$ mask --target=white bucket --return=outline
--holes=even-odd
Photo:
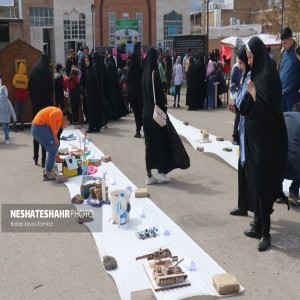
[[[130,203],[130,192],[127,190],[120,189],[118,190],[114,190],[110,192],[111,211],[112,217],[118,225],[120,222],[120,215],[118,212],[118,203],[120,198],[120,194],[123,193],[124,195],[121,200],[121,211],[126,211],[127,209],[128,204]],[[127,212],[127,222],[130,222],[130,212]]]

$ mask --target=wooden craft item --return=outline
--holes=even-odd
[[[148,197],[150,196],[148,192],[148,189],[146,188],[137,188],[135,191],[135,198],[143,198]]]
[[[200,152],[203,152],[204,151],[204,147],[198,146],[197,146],[196,150]]]
[[[224,137],[216,137],[216,141],[224,141],[225,140]]]
[[[220,295],[227,295],[234,294],[239,292],[240,286],[238,281],[235,276],[229,273],[225,273],[223,274],[217,274],[213,276],[213,284],[215,288]]]

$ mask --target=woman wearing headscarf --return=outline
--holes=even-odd
[[[42,109],[49,106],[53,106],[53,96],[54,86],[53,82],[52,75],[49,65],[49,58],[47,54],[43,54],[39,60],[36,65],[34,65],[30,73],[28,83],[28,91],[30,96],[32,109],[32,117],[34,118],[37,113]],[[39,143],[34,139],[33,143],[34,145],[34,152],[33,159],[36,165],[37,165],[39,154]],[[45,165],[46,155],[46,150],[42,146],[42,167],[46,166]]]
[[[258,251],[265,251],[271,245],[270,226],[270,214],[275,200],[281,193],[281,183],[283,181],[287,158],[287,133],[283,115],[281,108],[282,97],[281,82],[279,76],[263,42],[257,37],[252,37],[246,46],[246,51],[251,70],[251,78],[248,83],[247,88],[248,93],[242,103],[240,108],[241,114],[245,116],[245,150],[247,182],[247,199],[253,199],[254,221],[253,227],[243,232],[246,236],[260,239],[258,246]]]
[[[246,158],[245,157],[244,132],[244,121],[245,117],[241,115],[239,122],[239,132],[240,150],[240,154],[238,164],[238,207],[230,211],[230,214],[236,216],[248,216],[248,210],[253,211],[253,202],[249,198],[246,202],[247,188],[247,181],[245,169]],[[243,75],[242,82],[239,87],[236,98],[235,104],[229,104],[228,108],[232,112],[236,113],[239,110],[244,99],[244,97],[247,92],[247,85],[251,75],[250,67],[248,63],[248,59],[246,53],[246,47],[244,44],[237,52],[238,61],[238,65]]]
[[[105,90],[105,96],[113,114],[113,119],[118,119],[124,116],[128,113],[122,96],[121,89],[119,82],[119,74],[118,76],[115,60],[113,56],[111,55],[107,61],[106,66],[105,64],[106,69]]]
[[[89,126],[87,132],[90,133],[96,132],[100,132],[101,127],[107,125],[107,121],[105,120],[103,106],[104,108],[104,89],[103,85],[104,79],[104,63],[99,54],[97,52],[94,54],[93,65],[89,56],[85,56],[86,73],[85,86],[85,91],[87,99],[89,120]]]
[[[190,62],[189,69],[187,75],[187,80],[189,80],[189,94],[188,92],[189,97],[188,102],[189,107],[188,110],[197,110],[199,107],[200,90],[199,79],[200,79],[197,68],[196,63],[193,57],[190,58]]]
[[[156,103],[162,110],[166,112],[167,108],[165,104],[165,97],[158,69],[157,62],[158,53],[154,48],[150,48],[145,61],[142,81],[143,95],[143,125],[145,138],[146,154],[146,167],[147,173],[146,184],[152,184],[157,182],[162,183],[166,183],[170,181],[170,178],[165,175],[176,168],[187,169],[190,165],[189,158],[179,137],[175,129],[169,119],[167,117],[167,126],[162,127],[153,120],[154,104],[153,83],[155,93]],[[158,173],[156,177],[152,176],[151,169],[157,169]],[[152,78],[152,72],[153,74],[153,81]]]
[[[129,102],[134,114],[136,126],[136,133],[134,137],[139,138],[141,137],[140,131],[142,126],[143,101],[142,81],[143,69],[137,54],[133,53],[130,58],[131,63],[128,74],[127,78],[127,82],[128,96]]]
[[[205,81],[206,77],[206,69],[204,63],[204,56],[200,57],[195,61],[197,73],[197,82],[199,94],[198,97],[198,108],[202,109],[205,108],[206,89],[206,85]]]

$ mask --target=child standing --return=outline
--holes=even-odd
[[[0,121],[2,124],[5,137],[4,139],[6,144],[9,144],[9,125],[11,117],[12,117],[14,122],[16,122],[16,115],[12,105],[10,101],[7,97],[8,96],[8,92],[6,86],[1,86],[0,89]]]

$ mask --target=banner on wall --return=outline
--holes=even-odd
[[[116,30],[115,34],[116,44],[125,43],[130,39],[132,41],[137,40],[139,34],[138,29],[138,20],[122,19],[115,21],[115,24]]]

